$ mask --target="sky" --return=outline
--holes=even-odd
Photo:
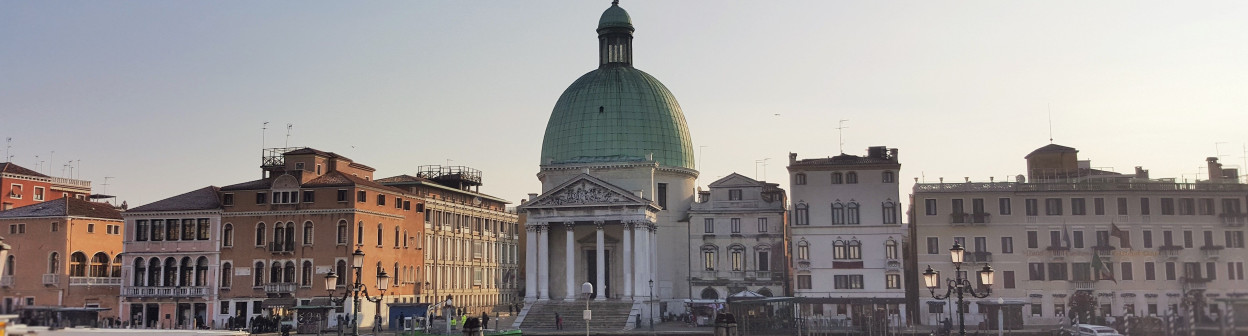
[[[261,147],[307,146],[335,152],[377,169],[376,178],[415,172],[420,164],[466,165],[484,171],[482,192],[517,202],[542,190],[536,177],[545,125],[556,99],[573,80],[596,67],[596,22],[610,1],[0,1],[0,138],[13,138],[5,153],[17,164],[53,175],[92,180],[95,192],[111,194],[133,207],[209,185],[221,186],[258,179]],[[703,186],[732,172],[789,186],[785,168],[790,151],[805,159],[866,152],[868,145],[899,148],[903,196],[915,181],[999,180],[1025,172],[1024,155],[1051,142],[1076,148],[1095,167],[1127,173],[1142,165],[1156,178],[1204,179],[1204,158],[1218,155],[1227,166],[1244,167],[1248,115],[1248,1],[685,1],[623,0],[635,26],[634,65],[661,80],[678,99],[689,125]]]

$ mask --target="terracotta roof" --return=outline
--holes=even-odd
[[[404,174],[402,175],[396,176],[378,179],[373,180],[376,182],[384,184],[391,183],[404,183],[427,182],[432,182],[426,179],[414,176]]]
[[[4,162],[0,164],[0,172],[4,173],[8,173],[22,175],[41,177],[50,177],[48,176],[29,169],[19,166],[11,162]]]
[[[128,210],[127,212],[153,212],[166,211],[189,210],[197,210],[220,209],[221,205],[218,195],[220,188],[213,186],[209,186],[179,195],[167,198]]]
[[[1075,148],[1054,144],[1051,144],[1044,146],[1037,149],[1028,154],[1025,158],[1029,158],[1034,155],[1042,153],[1061,152],[1069,152],[1076,153],[1079,151]]]
[[[879,164],[897,164],[897,162],[891,160],[846,154],[842,154],[837,156],[826,158],[805,159],[797,161],[795,165],[856,165]]]
[[[5,211],[0,211],[0,218],[35,217],[61,217],[70,216],[121,220],[122,218],[119,210],[107,203],[100,203],[66,197],[62,197],[54,200],[15,208]]]
[[[326,152],[318,150],[311,148],[304,148],[282,153],[285,155],[289,155],[312,154],[319,155],[334,158],[345,158],[345,157],[332,152]]]
[[[271,187],[273,178],[267,178],[265,179],[256,180],[225,186],[219,189],[223,191],[236,190],[244,190],[267,189]]]

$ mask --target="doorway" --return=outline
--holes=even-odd
[[[609,299],[612,289],[610,284],[611,278],[611,254],[609,250],[604,250],[604,278],[606,283],[602,285],[597,283],[597,250],[585,250],[585,257],[587,268],[587,282],[593,284],[595,291],[590,297],[596,299],[600,293]]]

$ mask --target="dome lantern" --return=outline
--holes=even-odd
[[[634,31],[629,14],[623,8],[619,7],[617,0],[602,14],[597,31],[599,35],[600,47],[600,67],[611,65],[617,65],[632,66],[632,48],[631,43]]]

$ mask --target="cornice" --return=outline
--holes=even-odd
[[[322,209],[300,210],[266,211],[225,212],[220,216],[224,218],[231,217],[262,216],[283,215],[308,215],[331,214],[351,214],[360,213],[374,215],[391,218],[402,219],[406,218],[406,216],[390,214],[381,212],[350,208],[352,209]]]

